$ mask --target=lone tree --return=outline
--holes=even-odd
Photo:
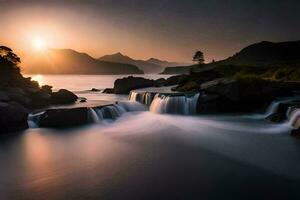
[[[202,51],[197,51],[193,57],[193,61],[198,63],[200,66],[204,64],[204,55]]]

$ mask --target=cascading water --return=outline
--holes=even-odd
[[[134,101],[139,102],[148,106],[150,106],[156,94],[157,93],[149,92],[143,92],[131,91],[129,95],[129,99],[130,101]]]
[[[196,114],[196,112],[197,102],[200,95],[199,93],[198,93],[191,96],[183,95],[172,95],[156,94],[151,104],[150,109],[151,112],[164,114],[165,113],[170,114],[174,114],[191,115]]]
[[[93,123],[100,123],[102,121],[99,116],[97,112],[96,112],[94,108],[89,108],[88,110],[89,114],[88,112],[89,121]]]
[[[123,102],[118,102],[117,105],[118,105],[122,108],[123,108],[125,112],[132,112],[143,111],[147,111],[148,109],[149,108],[145,105],[139,102],[133,101],[121,101]]]
[[[27,120],[29,128],[37,128],[39,125],[40,115],[44,113],[45,112],[38,112],[40,113],[30,114],[29,113],[28,118]]]
[[[290,108],[290,109],[287,113],[288,119],[288,123],[291,127],[295,128],[299,128],[300,126],[300,108]]]

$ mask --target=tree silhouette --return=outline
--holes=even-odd
[[[197,51],[193,57],[193,61],[196,62],[200,65],[204,64],[205,59],[204,61],[204,55],[202,51]]]

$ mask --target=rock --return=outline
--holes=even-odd
[[[36,94],[31,95],[32,103],[31,102],[31,107],[42,107],[50,105],[51,101],[51,96],[48,92],[44,90],[41,90],[35,93]]]
[[[75,102],[78,98],[75,94],[65,89],[61,89],[57,92],[53,92],[51,98],[51,102],[54,104],[70,104]]]
[[[185,83],[188,79],[189,81],[189,76],[187,75],[175,75],[177,76],[172,76],[166,79],[164,86],[171,86]]]
[[[154,80],[151,80],[140,77],[135,77],[129,76],[129,77],[118,79],[114,82],[114,93],[117,94],[129,94],[131,90],[148,87],[153,87],[155,82]]]
[[[89,123],[88,110],[88,108],[83,107],[85,108],[80,108],[60,109],[50,109],[48,110],[40,116],[39,125],[40,127],[61,128],[71,127],[83,125]]]
[[[47,85],[43,85],[41,88],[41,90],[49,94],[52,94],[52,86]]]
[[[78,99],[80,100],[78,101],[82,103],[87,102],[87,99],[83,97],[79,97]]]
[[[114,92],[114,88],[107,88],[103,90],[103,93],[109,94],[113,94]]]
[[[101,90],[94,88],[93,88],[89,91],[93,92],[97,92],[101,91]]]
[[[157,87],[163,87],[166,83],[166,79],[162,78],[158,78],[160,79],[155,80],[154,86]]]
[[[0,132],[1,134],[5,133],[14,132],[20,131],[28,128],[27,118],[28,114],[27,110],[23,107],[17,103],[9,103],[11,104],[0,102],[0,114],[1,112],[0,119]]]
[[[8,92],[0,91],[0,101],[5,102],[10,100],[10,98],[8,94],[6,93]]]
[[[9,96],[10,100],[16,102],[26,107],[29,107],[31,105],[32,101],[31,99],[26,92],[26,91],[21,88],[14,87],[12,88],[7,88],[6,91]]]
[[[187,92],[199,91],[200,87],[195,81],[188,81],[188,82],[182,85],[180,85],[174,88],[172,88],[172,91]]]
[[[210,114],[218,112],[218,102],[220,97],[219,95],[211,94],[202,94],[198,100],[197,105],[197,113],[202,114]]]
[[[238,101],[239,99],[239,89],[237,81],[236,81],[229,79],[224,78],[221,78],[211,81],[201,84],[201,90],[205,91],[207,93],[216,94],[220,96],[226,97],[228,99],[232,101]]]
[[[289,116],[288,117],[289,113],[288,112],[290,108],[296,109],[300,106],[300,102],[298,101],[292,101],[288,102],[280,103],[277,108],[276,113],[271,114],[271,115],[265,118],[268,120],[274,122],[279,123],[283,122],[287,120]]]

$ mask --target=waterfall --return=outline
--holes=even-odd
[[[191,96],[183,95],[172,95],[156,94],[151,104],[150,109],[151,112],[159,113],[164,114],[162,113],[173,114],[191,115],[196,114],[197,102],[200,94],[198,93]]]
[[[129,100],[132,101],[139,101],[137,100],[138,94],[138,93],[134,91],[131,91],[129,95]]]
[[[294,97],[291,97],[278,100],[272,102],[267,109],[264,115],[266,117],[267,117],[277,112],[278,108],[281,103],[287,103],[295,101],[299,101],[300,99],[300,97],[298,96]],[[289,112],[289,111],[288,109],[287,116]]]
[[[118,102],[117,105],[118,105],[125,110],[123,111],[126,112],[131,112],[142,111],[146,111],[148,110],[147,106],[146,106],[143,104],[139,102],[133,101],[121,101],[123,102]]]
[[[104,119],[116,119],[121,116],[124,112],[124,109],[116,104],[113,105],[105,106],[101,108],[102,115]]]
[[[156,94],[152,92],[143,92],[131,91],[129,95],[129,99],[130,101],[134,101],[139,102],[148,106],[150,106],[154,98],[154,97]]]
[[[97,113],[94,108],[90,108],[89,107],[88,112],[89,121],[93,123],[100,123],[101,121]]]
[[[283,103],[280,101],[275,101],[271,103],[267,109],[264,115],[266,116],[266,117],[271,115],[275,113],[276,113],[277,110],[280,103]]]
[[[40,115],[44,113],[45,112],[38,112],[40,113],[30,114],[29,113],[28,118],[27,120],[29,128],[38,128],[39,126]]]
[[[287,115],[288,115],[288,123],[291,127],[295,128],[299,128],[300,126],[300,108],[297,108],[293,107],[295,108],[290,108]]]

